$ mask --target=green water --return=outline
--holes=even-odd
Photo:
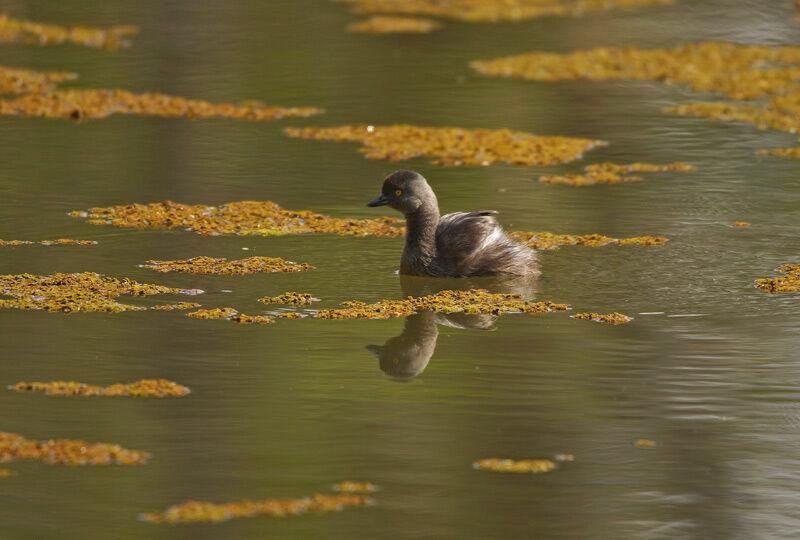
[[[337,216],[372,217],[391,210],[366,208],[385,174],[401,166],[424,173],[438,194],[443,211],[497,209],[507,229],[630,236],[656,234],[671,239],[665,247],[566,248],[542,254],[543,275],[535,287],[536,299],[570,303],[578,311],[622,311],[636,320],[618,328],[575,321],[565,313],[500,318],[461,328],[434,317],[380,321],[287,320],[263,327],[191,319],[178,312],[132,312],[113,315],[0,311],[0,386],[23,380],[76,380],[99,385],[161,376],[191,386],[191,396],[172,400],[60,398],[0,392],[1,429],[36,439],[63,437],[112,442],[154,454],[145,466],[73,468],[33,463],[10,463],[17,476],[0,480],[0,539],[335,538],[792,538],[799,527],[800,431],[797,294],[768,295],[752,286],[781,263],[798,262],[798,162],[757,157],[756,149],[794,145],[791,134],[758,131],[750,126],[667,116],[662,106],[709,97],[655,83],[538,83],[477,77],[467,62],[536,49],[562,51],[601,45],[664,46],[709,39],[773,45],[798,43],[800,28],[791,18],[790,1],[686,0],[670,6],[611,12],[588,18],[554,18],[491,25],[448,22],[445,29],[427,36],[364,36],[343,31],[354,18],[343,5],[320,0],[249,2],[47,2],[0,1],[11,16],[90,25],[135,24],[143,28],[130,50],[100,51],[76,47],[1,46],[0,65],[76,71],[80,86],[163,92],[218,101],[263,100],[266,104],[324,106],[324,117],[259,123],[118,117],[79,124],[57,120],[0,118],[0,238],[36,240],[63,237],[98,240],[98,246],[0,247],[0,273],[91,272],[201,290],[204,307],[231,306],[253,315],[264,311],[257,298],[292,290],[312,292],[326,308],[348,299],[400,298],[403,293],[396,271],[403,240],[321,236],[205,237],[182,231],[140,231],[92,226],[65,213],[94,206],[172,200],[196,205],[260,199]],[[281,133],[284,126],[401,123],[497,128],[609,140],[612,145],[590,152],[591,161],[689,162],[698,172],[653,175],[643,182],[581,189],[540,184],[535,179],[543,172],[575,172],[584,162],[554,168],[490,167],[439,168],[422,159],[395,164],[363,159],[354,145],[291,139]],[[222,501],[305,496],[345,479],[366,479],[380,486],[375,507],[316,516],[240,519],[217,525],[159,526],[138,522],[135,516],[189,499]],[[315,265],[311,272],[237,277],[160,274],[138,267],[147,260],[196,257],[278,256]],[[537,458],[572,453],[576,461],[545,475],[504,475],[472,470],[471,461],[486,457]],[[655,440],[659,446],[646,451],[631,444],[640,437]],[[729,226],[738,219],[754,224],[745,230]],[[397,352],[398,362],[374,355]]]

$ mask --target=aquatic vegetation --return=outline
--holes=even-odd
[[[56,245],[96,245],[97,241],[79,240],[60,238],[62,239],[37,241],[17,240],[4,240],[0,239],[0,247],[5,246],[11,246],[26,245],[39,244],[47,246]]]
[[[709,102],[682,104],[665,108],[665,112],[682,116],[690,116],[717,120],[750,123],[763,130],[772,129],[796,133],[800,130],[800,102],[787,101],[782,98],[776,98],[765,105],[749,104],[741,104],[722,102]],[[787,153],[784,157],[792,157],[791,153]]]
[[[780,148],[776,149],[760,150],[758,154],[763,155],[782,157],[788,159],[800,159],[800,147],[793,147],[789,148]]]
[[[54,89],[59,83],[76,79],[78,74],[63,72],[39,72],[31,70],[0,66],[0,95],[19,95],[31,93],[41,93],[48,92]]]
[[[665,165],[657,165],[642,163],[634,163],[626,165],[607,163],[591,164],[585,168],[585,174],[547,175],[539,177],[539,182],[551,184],[578,186],[584,186],[600,184],[612,184],[642,180],[640,176],[622,176],[632,172],[642,172],[695,171],[696,167],[682,163],[673,163]]]
[[[259,301],[267,304],[308,305],[317,300],[309,293],[287,292],[281,295],[273,297],[263,297],[259,299]]]
[[[630,322],[632,318],[621,313],[615,312],[607,314],[602,314],[591,312],[593,313],[576,313],[572,318],[579,320],[587,320],[605,324],[611,324],[615,325]]]
[[[68,27],[12,18],[5,14],[0,14],[0,43],[18,42],[27,44],[50,45],[59,45],[67,42],[94,48],[116,49],[131,46],[125,38],[138,33],[138,28],[134,26],[115,26],[105,29],[77,26]]]
[[[234,518],[264,516],[277,517],[295,516],[307,513],[324,513],[342,510],[349,507],[365,507],[373,504],[372,499],[364,495],[348,494],[314,494],[309,497],[286,499],[246,500],[226,503],[215,503],[199,501],[188,501],[168,508],[162,512],[153,512],[140,514],[140,520],[152,523],[172,525],[186,523],[209,522],[214,523],[226,521]]]
[[[291,319],[301,319],[305,317],[306,316],[302,314],[297,312],[282,312],[275,315],[280,318]]]
[[[778,271],[784,272],[785,276],[780,277],[759,279],[755,280],[755,286],[769,293],[790,292],[800,292],[800,264],[786,264],[778,267]]]
[[[291,273],[309,270],[314,268],[306,263],[296,263],[279,258],[265,257],[254,257],[238,260],[229,261],[225,258],[216,258],[200,256],[185,260],[177,260],[167,261],[151,260],[145,265],[140,266],[162,272],[176,272],[196,274],[229,274],[242,275],[263,272],[274,272]]]
[[[669,4],[675,0],[451,0],[447,1],[435,0],[334,0],[353,4],[356,13],[390,13],[444,17],[469,22],[492,22],[504,20],[521,20],[547,16],[580,16],[599,11],[648,5]]]
[[[179,302],[172,304],[164,304],[152,306],[150,309],[164,311],[183,310],[192,309],[196,308],[201,307],[201,304],[193,302]]]
[[[29,440],[18,434],[6,432],[0,432],[0,463],[4,463],[21,460],[39,460],[52,465],[68,465],[72,466],[83,465],[135,465],[145,463],[151,456],[146,452],[125,449],[116,444],[100,443],[90,443],[82,440],[62,439],[54,439],[43,441]]]
[[[212,103],[207,101],[155,93],[136,94],[125,90],[85,89],[61,89],[43,93],[32,93],[12,99],[0,99],[0,115],[57,118],[76,120],[101,119],[114,114],[125,114],[155,117],[184,117],[194,119],[217,117],[253,121],[267,121],[290,117],[306,117],[321,113],[321,109],[311,107],[291,108],[268,106],[256,101],[243,102],[237,105],[229,103]]]
[[[179,294],[185,290],[157,285],[144,284],[125,278],[121,280],[91,272],[69,274],[59,273],[48,276],[42,276],[29,274],[9,275],[0,275],[0,295],[13,297],[10,299],[0,299],[0,309],[9,308],[69,313],[77,311],[118,313],[123,311],[146,310],[146,307],[118,303],[114,299],[122,295],[143,296],[161,294]]]
[[[524,300],[517,294],[495,294],[478,288],[466,291],[441,291],[435,294],[421,297],[409,297],[404,300],[384,300],[370,305],[359,301],[351,301],[342,303],[343,308],[322,310],[315,313],[316,318],[337,320],[348,319],[384,319],[411,315],[420,311],[428,310],[443,313],[485,314],[524,313],[533,314],[567,310],[570,305],[547,302],[535,302]]]
[[[163,229],[181,228],[205,235],[235,234],[240,235],[260,235],[267,236],[310,233],[326,233],[344,235],[392,237],[401,236],[405,230],[395,226],[401,221],[396,218],[353,219],[331,217],[309,211],[297,211],[287,210],[270,201],[245,201],[229,203],[220,206],[188,205],[166,201],[147,205],[135,204],[102,208],[93,208],[86,212],[75,211],[70,214],[74,217],[89,218],[89,223],[97,225],[112,225],[120,227]]]
[[[371,493],[377,491],[378,487],[370,482],[358,481],[343,481],[333,486],[333,490],[342,493]]]
[[[489,165],[495,163],[505,163],[517,165],[554,165],[579,159],[584,152],[596,146],[607,144],[601,141],[555,136],[539,136],[528,133],[503,129],[472,129],[449,127],[425,127],[406,125],[375,126],[369,125],[345,125],[336,127],[285,128],[285,132],[291,137],[335,141],[360,142],[364,146],[358,150],[370,159],[406,160],[422,156],[434,158],[434,164],[446,166],[475,165]]]
[[[743,221],[736,221],[731,224],[735,227],[743,228],[745,227],[749,227],[751,224],[749,222]]]
[[[350,24],[347,28],[348,32],[383,34],[394,33],[429,33],[442,27],[441,24],[430,19],[403,17],[375,16],[368,19]]]
[[[473,468],[483,470],[489,470],[497,472],[510,473],[526,473],[537,474],[549,472],[555,469],[557,466],[555,462],[548,459],[521,460],[517,461],[511,459],[491,458],[486,458],[473,463]]]
[[[262,315],[254,316],[242,314],[233,308],[225,307],[226,308],[204,309],[188,313],[187,316],[194,318],[210,320],[227,320],[235,323],[244,324],[268,324],[274,322],[274,318],[270,316],[266,316]]]
[[[660,246],[666,243],[667,239],[663,237],[647,236],[624,238],[620,239],[597,234],[578,235],[556,234],[548,232],[509,231],[508,236],[535,249],[548,250],[553,250],[563,246],[574,245],[588,247],[601,247],[607,245],[629,245],[652,246]]]
[[[44,382],[20,382],[7,388],[19,392],[43,392],[51,396],[92,396],[115,397],[125,396],[129,397],[146,398],[182,397],[190,393],[189,388],[174,382],[163,379],[145,379],[127,384],[117,383],[104,387],[75,382],[60,381]]]
[[[16,475],[16,472],[9,469],[0,469],[0,478],[6,478],[11,477]]]
[[[634,445],[638,447],[639,448],[650,449],[648,448],[653,448],[658,445],[655,441],[647,439],[639,439],[634,442]]]

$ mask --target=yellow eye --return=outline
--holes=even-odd
[[[399,190],[395,190],[395,196],[401,196],[403,192],[402,191],[402,190],[397,189]]]

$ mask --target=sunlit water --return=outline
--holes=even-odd
[[[477,77],[467,62],[536,49],[559,51],[602,45],[670,46],[683,41],[714,39],[763,44],[796,44],[800,27],[791,19],[790,1],[685,0],[671,6],[574,18],[477,25],[453,22],[431,36],[364,36],[343,32],[354,19],[343,6],[322,0],[257,2],[147,2],[0,2],[14,16],[94,25],[137,24],[143,28],[131,49],[112,52],[70,47],[1,46],[1,65],[77,71],[82,86],[151,90],[220,101],[260,99],[269,104],[324,106],[326,116],[272,123],[120,117],[80,124],[54,120],[0,118],[0,239],[97,239],[99,246],[0,248],[0,273],[93,271],[153,283],[204,289],[204,307],[231,306],[253,315],[266,309],[255,299],[291,290],[312,292],[326,308],[348,299],[400,298],[403,293],[396,269],[403,240],[336,237],[204,237],[181,231],[136,231],[92,226],[65,213],[94,206],[165,200],[211,204],[254,199],[341,216],[370,217],[381,212],[363,205],[378,193],[381,178],[399,165],[428,176],[445,211],[496,209],[507,228],[627,236],[655,234],[671,238],[664,248],[567,248],[545,253],[535,298],[570,303],[577,310],[628,313],[636,320],[618,328],[576,321],[564,313],[501,317],[487,328],[425,316],[384,321],[286,321],[254,327],[191,319],[178,312],[134,312],[115,315],[0,311],[1,385],[27,380],[75,380],[99,384],[161,376],[192,387],[192,395],[175,400],[65,399],[1,392],[2,429],[35,438],[68,437],[111,442],[153,453],[152,461],[140,467],[71,468],[32,463],[10,464],[18,476],[0,480],[0,539],[80,538],[792,538],[800,526],[800,405],[798,295],[767,295],[752,285],[782,263],[798,262],[798,163],[756,156],[756,149],[793,145],[792,135],[703,120],[671,117],[659,111],[664,106],[705,96],[655,83],[538,83]],[[612,145],[589,153],[591,161],[689,162],[698,166],[696,173],[654,175],[640,183],[580,189],[539,184],[541,172],[579,170],[585,162],[549,169],[502,166],[441,169],[423,159],[397,164],[363,159],[354,145],[289,139],[280,132],[284,126],[364,122],[499,128],[603,139]],[[222,524],[171,528],[138,522],[136,514],[190,499],[221,501],[307,495],[350,477],[381,485],[376,507],[320,516],[242,519]],[[312,272],[238,277],[161,274],[137,267],[148,260],[197,256],[277,256],[313,264]],[[503,475],[473,470],[470,463],[482,457],[537,458],[572,453],[577,459],[545,475]],[[652,450],[633,446],[640,437],[658,442]],[[738,219],[754,224],[745,230],[729,226]]]

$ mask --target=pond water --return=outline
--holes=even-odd
[[[569,303],[575,311],[623,312],[636,318],[628,325],[606,326],[573,320],[568,313],[502,316],[495,321],[450,321],[428,315],[382,321],[287,320],[261,327],[191,319],[179,311],[65,315],[0,309],[1,382],[71,380],[100,384],[164,377],[191,387],[189,397],[170,400],[63,398],[0,392],[1,429],[36,439],[63,437],[112,442],[154,454],[148,464],[135,467],[61,467],[35,463],[8,464],[18,475],[0,480],[0,537],[9,539],[92,538],[138,539],[181,538],[789,538],[800,528],[800,368],[798,295],[769,295],[753,287],[753,279],[774,276],[777,265],[798,261],[798,162],[757,156],[756,149],[794,145],[790,134],[661,113],[662,106],[710,97],[654,82],[539,83],[478,77],[468,61],[540,49],[560,52],[603,45],[668,47],[684,41],[723,40],[766,45],[797,44],[800,32],[787,1],[684,0],[670,6],[614,11],[583,18],[546,18],[519,23],[473,24],[451,22],[433,35],[378,37],[344,32],[355,19],[344,5],[320,0],[253,2],[56,2],[0,2],[11,15],[44,21],[92,25],[135,24],[142,29],[131,48],[118,51],[12,45],[0,47],[0,65],[76,71],[79,86],[163,92],[216,101],[263,100],[266,104],[325,107],[326,116],[266,122],[113,117],[88,123],[0,117],[0,238],[38,240],[57,237],[97,240],[98,246],[0,247],[0,273],[94,272],[203,291],[203,307],[231,306],[251,315],[265,311],[257,297],[304,290],[323,300],[315,308],[404,296],[396,271],[403,240],[328,236],[243,237],[97,227],[66,215],[75,209],[168,199],[196,205],[259,199],[336,216],[375,217],[392,210],[366,208],[385,174],[402,167],[421,171],[436,190],[443,211],[497,209],[507,229],[630,236],[653,234],[671,239],[664,247],[568,247],[541,254],[543,274],[535,285],[535,299]],[[590,154],[592,161],[689,162],[697,172],[653,175],[642,182],[580,189],[537,183],[540,173],[577,172],[585,162],[550,168],[504,166],[441,168],[422,158],[396,164],[363,159],[355,145],[290,139],[281,132],[285,126],[400,123],[512,129],[611,141]],[[284,519],[241,519],[215,525],[161,526],[139,522],[136,515],[190,499],[217,501],[304,496],[346,479],[365,479],[380,486],[375,507]],[[150,259],[178,259],[199,255],[235,258],[262,254],[311,263],[313,272],[241,276],[161,274],[137,266]],[[472,461],[485,457],[545,458],[570,453],[576,460],[544,475],[511,475],[473,470]],[[652,449],[636,448],[639,437],[657,441]],[[730,226],[738,219],[753,223],[748,229]]]

